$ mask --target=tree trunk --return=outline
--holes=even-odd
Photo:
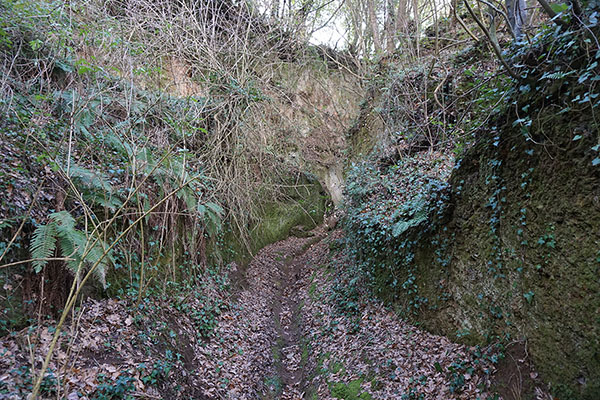
[[[414,24],[415,22],[414,37],[416,51],[416,55],[418,58],[420,51],[420,32],[421,26],[419,5],[419,1],[417,0],[413,0]]]
[[[522,28],[526,21],[527,16],[525,0],[506,0],[506,6],[508,13],[509,24],[512,31],[516,40],[519,41],[522,39]]]
[[[387,3],[386,18],[384,28],[386,51],[390,54],[394,52],[397,32],[396,27],[396,17],[394,8],[394,0],[388,0]]]
[[[382,50],[378,21],[377,22],[376,7],[375,0],[367,0],[367,6],[369,22],[370,24],[371,36],[373,40],[374,49],[376,54],[380,54]]]

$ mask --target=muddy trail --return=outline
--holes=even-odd
[[[492,397],[487,392],[494,369],[492,352],[480,355],[479,350],[452,343],[446,338],[425,333],[404,322],[378,302],[369,300],[366,292],[352,300],[345,299],[339,289],[347,283],[341,274],[348,259],[330,250],[343,235],[338,231],[329,232],[323,226],[310,233],[308,238],[292,237],[263,249],[245,270],[247,287],[240,297],[240,304],[262,304],[266,308],[260,313],[247,314],[244,318],[252,319],[254,315],[265,315],[263,332],[268,332],[270,347],[270,357],[262,367],[262,377],[258,373],[254,378],[255,385],[251,387],[247,384],[244,393],[253,393],[246,398],[291,400],[296,399],[471,399]],[[359,312],[350,316],[340,310],[340,301],[356,301]],[[260,371],[262,366],[256,365],[256,372]]]
[[[234,282],[224,283],[215,278],[205,277],[197,294],[146,299],[139,307],[127,300],[87,300],[58,343],[43,392],[44,398],[93,399],[115,398],[182,399],[261,399],[271,400],[320,399],[491,399],[487,391],[497,363],[494,352],[464,346],[422,331],[400,319],[396,314],[371,297],[365,289],[348,275],[348,259],[337,250],[342,233],[319,227],[303,238],[291,237],[262,249],[245,269],[231,272]],[[31,386],[31,376],[24,373],[30,365],[40,366],[52,336],[52,325],[51,321],[37,330],[26,329],[0,340],[0,399],[23,399]]]
[[[302,244],[295,254],[285,256],[281,271],[280,278],[276,285],[278,289],[273,300],[273,315],[277,338],[274,350],[274,361],[278,376],[281,382],[280,393],[271,389],[270,397],[285,399],[298,399],[303,397],[307,389],[307,370],[306,359],[302,357],[306,345],[303,341],[302,319],[302,304],[298,296],[303,284],[301,277],[306,273],[305,268],[307,267],[306,252],[313,245],[321,241],[326,236],[321,233]]]

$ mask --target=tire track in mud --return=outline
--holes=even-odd
[[[275,363],[281,384],[279,399],[284,400],[291,400],[302,399],[308,388],[306,368],[307,356],[302,330],[302,304],[299,294],[304,284],[302,277],[306,275],[307,262],[303,257],[311,246],[323,240],[325,235],[321,234],[313,237],[303,244],[299,251],[292,255],[287,255],[281,269],[280,279],[278,283],[278,290],[273,302],[273,314],[275,329],[279,337],[274,348]]]
[[[235,272],[233,285],[238,288],[232,307],[220,316],[213,343],[201,349],[196,358],[199,363],[207,387],[215,388],[206,392],[208,398],[237,400],[276,399],[300,399],[296,392],[288,397],[289,388],[302,386],[302,368],[294,366],[296,350],[294,346],[300,338],[299,314],[293,301],[294,295],[295,273],[302,265],[297,258],[315,241],[315,237],[307,238],[292,237],[270,245],[260,250],[246,268],[242,268]]]
[[[316,318],[311,309],[306,306],[310,303],[311,293],[315,288],[313,281],[317,270],[328,264],[330,257],[329,238],[332,232],[331,227],[327,224],[313,231],[314,237],[304,245],[298,255],[288,262],[288,267],[284,271],[283,276],[287,278],[282,291],[281,302],[283,311],[279,319],[283,323],[278,331],[284,339],[284,350],[283,355],[287,356],[283,364],[286,368],[281,372],[286,379],[279,400],[321,399],[326,400],[332,400],[331,395],[321,396],[314,381],[319,369],[315,359],[320,357],[315,352],[311,326]]]

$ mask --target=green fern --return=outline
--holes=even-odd
[[[427,220],[427,201],[423,198],[420,197],[409,202],[403,207],[398,209],[393,216],[395,218],[400,214],[402,219],[393,225],[392,234],[394,237],[398,237],[411,228],[419,225],[423,222]]]
[[[86,262],[90,267],[98,262],[98,264],[94,270],[94,274],[99,282],[106,288],[106,272],[112,262],[112,257],[110,253],[104,255],[106,247],[108,247],[104,241],[98,240],[89,251],[86,258]],[[91,238],[87,238],[89,246],[93,243],[95,239]]]
[[[211,202],[201,203],[199,194],[203,192],[205,179],[201,172],[189,172],[187,165],[182,157],[169,158],[160,164],[154,159],[151,151],[147,148],[143,148],[136,153],[136,159],[141,162],[140,171],[149,175],[152,171],[152,177],[154,181],[159,187],[161,192],[160,197],[171,188],[176,188],[187,182],[176,194],[177,198],[183,200],[189,213],[199,216],[204,222],[207,232],[211,235],[216,234],[221,228],[224,210],[217,204]],[[146,197],[143,202],[147,203]]]
[[[208,203],[198,205],[198,212],[201,218],[203,218],[208,232],[211,236],[214,235],[220,231],[222,226],[222,218],[224,211],[218,204],[211,202],[206,202]]]
[[[36,260],[32,262],[34,269],[38,274],[48,262],[46,259],[51,257],[54,253],[56,249],[56,225],[52,222],[47,224],[38,226],[34,232],[30,247],[32,256]]]
[[[111,193],[113,190],[111,185],[108,181],[107,177],[103,174],[97,171],[92,171],[78,165],[74,164],[70,167],[69,174],[70,177],[79,181],[84,185],[92,189],[100,190],[106,192]]]
[[[86,202],[90,204],[96,204],[100,206],[108,209],[114,212],[123,205],[122,201],[114,195],[106,196],[106,193],[96,192],[84,192],[83,197]]]
[[[102,139],[105,143],[111,147],[117,152],[125,159],[129,157],[134,154],[133,148],[127,141],[122,138],[118,136],[110,130],[102,132]],[[120,122],[112,129],[116,131],[122,129],[122,131],[127,131],[128,127],[124,126],[117,126],[119,125],[123,125],[123,122]],[[129,122],[127,120],[125,123]]]
[[[106,272],[109,266],[114,262],[111,253],[104,255],[107,245],[103,240],[90,237],[75,227],[75,220],[69,212],[61,211],[50,215],[50,220],[48,224],[39,226],[34,233],[30,247],[33,258],[38,260],[33,262],[34,270],[39,273],[47,261],[43,260],[52,256],[56,249],[56,243],[58,239],[61,256],[71,258],[66,264],[67,268],[75,275],[82,264],[88,267],[98,263],[93,275],[106,287]]]
[[[93,171],[75,164],[73,164],[69,172],[69,176],[75,181],[80,184],[83,198],[89,204],[95,204],[112,210],[113,212],[122,205],[121,200],[115,195],[115,191],[106,175],[98,171]]]
[[[57,224],[58,231],[65,230],[74,230],[75,224],[75,220],[72,216],[68,211],[59,211],[61,212],[56,212],[49,215],[49,217]]]
[[[98,262],[98,264],[93,273],[106,289],[106,272],[109,266],[113,261],[111,254],[107,254],[103,257],[106,248],[108,247],[104,241],[100,239],[96,240],[95,238],[87,236],[84,232],[74,229],[72,225],[67,224],[65,225],[59,225],[57,229],[58,235],[60,239],[60,244],[62,255],[73,259],[67,262],[67,267],[75,275],[82,264],[90,268]]]
[[[177,197],[184,200],[189,212],[193,213],[197,208],[197,196],[193,189],[189,186],[185,186],[177,193]]]
[[[59,238],[60,249],[63,256],[71,258],[73,260],[67,261],[67,266],[75,275],[81,263],[80,255],[84,253],[82,247],[85,247],[85,241],[81,239],[82,234],[75,229],[75,221],[71,215],[65,211],[52,214],[51,217],[57,222],[57,234]]]

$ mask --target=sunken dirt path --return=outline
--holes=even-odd
[[[262,249],[245,270],[237,272],[235,297],[231,298],[214,277],[202,277],[197,295],[185,294],[146,299],[138,306],[127,300],[85,300],[78,313],[65,328],[52,359],[42,398],[77,400],[88,400],[101,398],[275,400],[324,399],[484,399],[488,397],[479,387],[486,387],[493,368],[474,356],[473,350],[444,338],[426,333],[406,323],[364,293],[352,299],[358,310],[351,315],[340,311],[340,302],[349,301],[340,296],[351,278],[341,273],[348,268],[343,256],[330,253],[330,245],[342,236],[340,231],[328,232],[320,226],[306,238],[291,237]],[[52,321],[46,321],[36,329],[27,328],[0,339],[0,399],[24,399],[31,389],[31,377],[27,372],[32,363],[39,369],[52,337]],[[198,331],[207,323],[214,327],[206,339]],[[217,304],[223,304],[218,313],[211,314]]]
[[[489,397],[479,388],[486,387],[493,368],[478,360],[474,361],[473,350],[451,342],[446,338],[425,333],[404,322],[377,302],[360,301],[358,314],[351,319],[339,312],[334,295],[335,275],[344,268],[343,259],[330,259],[330,243],[341,236],[340,232],[325,232],[323,228],[317,228],[308,239],[292,237],[263,249],[246,269],[247,287],[238,299],[242,306],[241,319],[231,323],[252,326],[258,337],[250,342],[244,357],[255,361],[245,365],[244,372],[255,371],[249,376],[236,376],[234,388],[225,396],[230,399],[253,398],[290,400],[295,399],[472,399]],[[236,369],[237,359],[228,361],[229,368]],[[234,326],[224,325],[218,329],[232,330]]]

